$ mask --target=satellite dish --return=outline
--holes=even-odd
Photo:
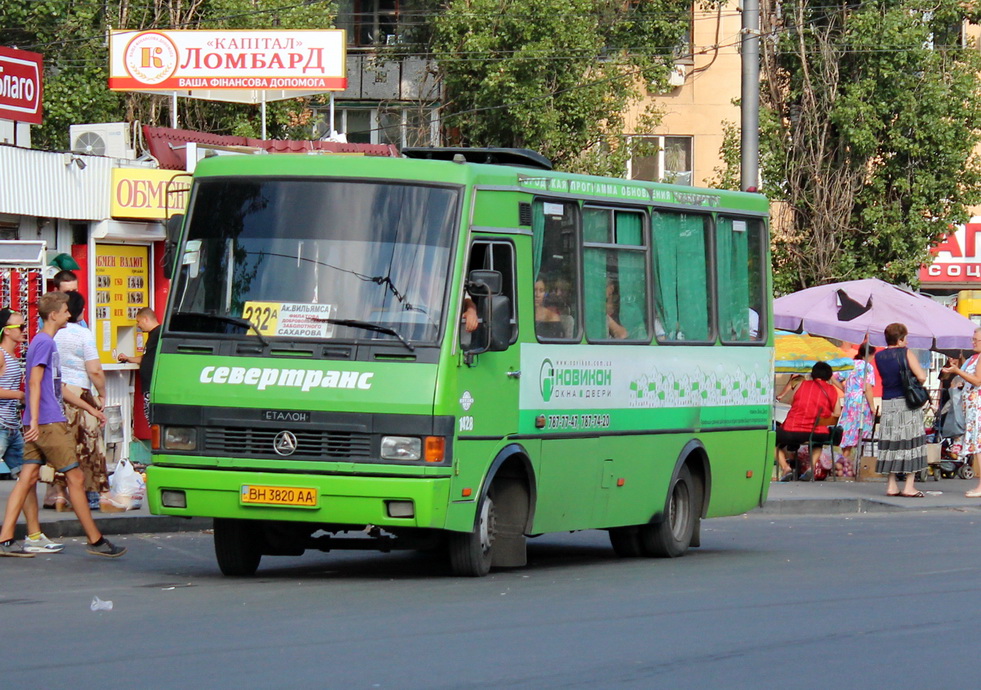
[[[83,131],[76,139],[73,146],[73,151],[87,154],[105,156],[107,151],[107,146],[105,141],[101,135],[92,131]]]

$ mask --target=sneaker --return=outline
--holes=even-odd
[[[12,540],[9,542],[0,542],[0,557],[14,557],[29,558],[34,557],[34,554],[26,551],[24,549],[20,544]]]
[[[95,555],[111,558],[119,557],[126,553],[127,548],[114,545],[108,540],[103,537],[102,543],[97,546],[92,544],[87,544],[87,549],[88,553]]]
[[[63,544],[54,542],[42,533],[37,539],[25,538],[24,543],[24,551],[31,553],[59,553],[65,549]]]

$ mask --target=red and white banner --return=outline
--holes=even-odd
[[[109,88],[113,90],[152,91],[174,91],[230,89],[321,91],[346,90],[346,40],[344,30],[202,31],[112,31],[110,38],[110,65]]]
[[[40,54],[15,49],[0,47],[0,118],[36,124],[42,124],[43,58]]]
[[[919,278],[923,285],[936,284],[981,284],[981,217],[974,217],[968,224],[952,226],[953,232],[944,237],[942,241],[930,249],[935,258],[931,265],[920,267]]]

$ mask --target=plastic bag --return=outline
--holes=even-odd
[[[111,495],[105,502],[116,509],[133,510],[140,508],[146,491],[145,483],[141,475],[136,472],[131,462],[127,459],[123,459],[118,463],[115,471],[109,479]]]

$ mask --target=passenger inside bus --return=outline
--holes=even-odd
[[[563,323],[562,316],[557,309],[546,304],[546,298],[549,292],[546,282],[542,276],[534,283],[535,319],[537,336],[545,338],[560,338],[567,337],[565,325]]]
[[[611,280],[607,282],[606,293],[606,318],[609,337],[616,339],[626,339],[628,336],[628,331],[619,321],[619,307],[620,297],[614,282]]]

